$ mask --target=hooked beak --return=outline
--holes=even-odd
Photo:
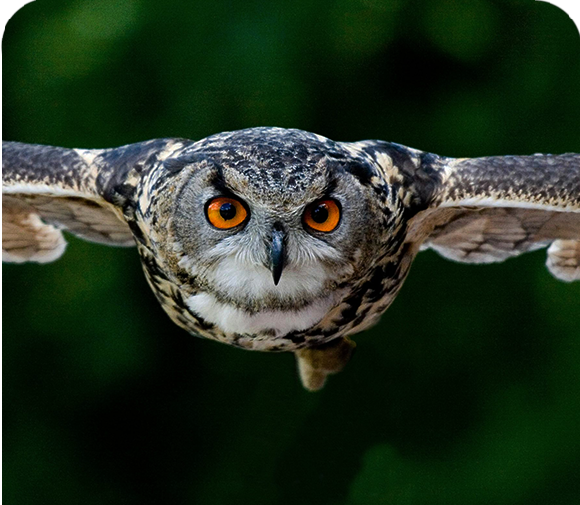
[[[285,232],[280,228],[282,227],[275,226],[272,233],[271,252],[270,256],[271,264],[271,269],[275,286],[278,285],[284,267],[285,257],[285,247],[284,243],[285,239]]]

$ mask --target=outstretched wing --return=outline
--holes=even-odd
[[[487,263],[500,261],[542,247],[548,247],[547,265],[551,273],[558,278],[567,281],[580,280],[580,154],[575,154],[490,157],[468,159],[455,159],[426,156],[423,172],[429,174],[429,188],[426,209],[413,218],[412,226],[425,238],[423,248],[432,248],[448,259],[470,263]]]
[[[119,190],[127,194],[125,187],[135,184],[140,174],[179,142],[169,139],[161,139],[112,149],[100,150],[82,150],[8,142],[3,142],[2,149],[2,239],[3,261],[14,262],[50,262],[61,256],[66,246],[61,230],[64,229],[84,239],[116,246],[134,246],[133,234],[123,216],[123,198],[119,198]]]

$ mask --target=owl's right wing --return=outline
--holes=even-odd
[[[134,246],[133,234],[123,214],[123,206],[142,173],[183,144],[177,139],[160,139],[111,149],[95,150],[71,149],[13,142],[2,142],[2,243],[3,261],[20,263],[30,261],[43,263],[55,260],[63,254],[66,244],[61,231],[64,229],[75,235],[88,240],[116,246]]]

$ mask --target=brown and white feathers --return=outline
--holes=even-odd
[[[375,323],[396,296],[419,249],[430,248],[455,261],[489,264],[546,246],[550,273],[567,282],[580,279],[580,154],[516,156],[461,159],[443,157],[383,141],[337,142],[307,132],[277,128],[255,128],[218,134],[197,142],[180,139],[159,139],[113,149],[83,150],[3,142],[3,261],[55,261],[66,249],[62,229],[88,240],[118,246],[137,245],[148,281],[165,310],[176,323],[195,334],[248,349],[296,352],[303,382],[308,389],[320,389],[327,374],[341,370],[353,350],[349,337]],[[221,198],[225,203],[216,211],[231,220],[236,207],[244,216],[237,226],[221,228],[210,221],[209,205]]]

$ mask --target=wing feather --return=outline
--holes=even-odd
[[[153,166],[165,154],[182,145],[178,139],[158,139],[112,149],[83,150],[9,142],[3,142],[2,149],[3,184],[2,188],[3,230],[3,261],[16,262],[34,261],[47,262],[57,259],[64,251],[66,244],[61,231],[66,230],[75,235],[91,241],[118,246],[130,246],[135,245],[133,235],[123,215],[123,198],[117,198],[116,188],[123,188],[123,195],[127,197],[127,188],[135,185],[141,175]]]
[[[63,254],[66,244],[61,232],[53,226],[42,222],[39,216],[25,204],[14,198],[4,196],[2,210],[2,239],[3,261],[19,263],[30,261],[43,263],[53,261]]]
[[[558,155],[509,156],[467,159],[429,158],[430,166],[425,168],[431,176],[432,187],[425,209],[413,218],[411,224],[424,241],[422,248],[431,248],[447,258],[457,261],[471,263],[487,263],[501,261],[538,248],[548,247],[547,265],[551,273],[564,281],[580,280],[580,155],[576,154]]]

